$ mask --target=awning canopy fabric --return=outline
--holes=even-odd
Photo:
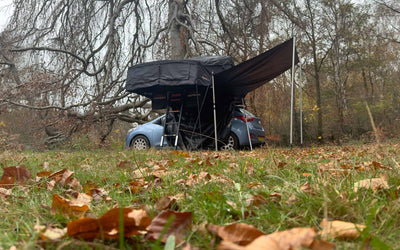
[[[240,99],[246,96],[246,94],[256,89],[291,68],[292,64],[293,50],[293,38],[253,58],[237,65],[231,68],[216,74],[215,76],[216,90],[220,90],[229,95],[233,96],[236,99]],[[295,53],[295,65],[300,61],[299,60],[297,53]]]

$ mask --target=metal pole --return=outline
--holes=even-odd
[[[300,85],[299,96],[299,102],[300,120],[300,140],[301,146],[303,143],[303,128],[302,105],[302,85],[303,87],[302,80],[302,64],[300,63],[300,80],[299,87]]]
[[[218,147],[217,134],[217,129],[216,114],[216,110],[215,95],[215,91],[214,76],[214,72],[212,72],[212,82],[213,98],[213,106],[214,122],[214,133],[215,147],[215,151],[218,151]]]
[[[247,115],[245,112],[245,120],[247,131],[248,138],[251,152],[253,150],[252,145],[251,139],[250,135],[249,128],[247,120]],[[245,106],[244,99],[243,97],[242,100],[242,105]]]
[[[295,48],[296,36],[294,36],[293,39],[293,47],[292,64],[291,83],[291,101],[290,120],[290,144],[292,147],[293,141],[293,118],[294,100],[294,74],[295,56]]]

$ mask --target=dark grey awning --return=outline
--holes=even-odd
[[[292,64],[293,50],[293,38],[253,58],[215,75],[215,81],[217,90],[223,91],[226,95],[230,95],[236,98],[242,98],[246,96],[246,94],[261,86],[291,68]],[[295,65],[299,62],[298,56],[296,52],[295,57]]]

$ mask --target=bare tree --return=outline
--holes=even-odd
[[[6,31],[1,34],[0,64],[7,69],[9,86],[3,93],[0,102],[40,111],[52,109],[60,121],[64,119],[75,120],[78,124],[88,122],[101,124],[104,128],[101,140],[105,139],[117,119],[130,122],[144,122],[150,114],[149,101],[143,97],[124,92],[127,66],[141,62],[150,55],[149,49],[168,27],[162,20],[162,12],[156,10],[163,5],[153,5],[146,1],[119,0],[101,1],[86,1],[82,0],[72,1],[29,0],[31,1],[15,1],[15,12]],[[76,130],[78,126],[72,126],[70,131],[63,132],[65,138]],[[57,127],[58,122],[51,122],[46,127]]]

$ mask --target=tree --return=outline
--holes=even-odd
[[[104,141],[116,120],[132,122],[144,122],[151,113],[148,99],[125,92],[124,88],[127,66],[143,61],[149,55],[148,50],[167,28],[161,25],[161,13],[149,16],[158,6],[152,5],[145,1],[116,0],[108,1],[63,1],[31,0],[29,1],[15,1],[15,12],[7,29],[1,36],[0,64],[8,68],[8,81],[12,82],[2,94],[0,102],[39,111],[50,111],[59,118],[44,126],[54,128],[64,120],[74,120],[77,126],[71,126],[71,130],[63,132],[65,138],[77,130],[80,123],[97,123],[104,127],[100,136],[100,141]],[[146,24],[145,19],[154,18],[154,23]]]

